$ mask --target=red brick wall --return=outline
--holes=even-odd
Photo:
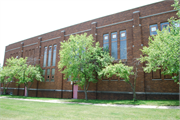
[[[92,29],[86,33],[93,34],[94,40],[100,42],[101,48],[103,45],[103,34],[109,33],[109,37],[112,32],[117,32],[118,38],[118,46],[120,46],[119,32],[126,29],[127,37],[127,65],[132,66],[133,59],[138,57],[143,53],[138,49],[142,49],[142,45],[147,46],[148,45],[149,29],[149,25],[154,24],[158,24],[158,28],[160,29],[160,23],[165,21],[172,16],[177,17],[175,12],[171,12],[163,14],[145,18],[140,19],[142,17],[172,10],[171,4],[173,4],[173,1],[163,1],[157,3],[129,10],[111,15],[89,21],[54,31],[47,33],[34,37],[15,43],[11,44],[6,47],[5,60],[13,55],[16,56],[15,53],[22,57],[34,56],[34,58],[41,60],[35,63],[42,65],[40,66],[44,69],[50,69],[55,68],[55,82],[39,82],[35,81],[31,88],[38,89],[38,91],[34,90],[30,90],[29,93],[30,96],[46,97],[69,98],[73,98],[72,91],[73,91],[71,83],[66,80],[63,80],[63,74],[58,71],[58,66],[59,56],[58,52],[60,48],[60,42],[69,38],[68,34],[76,33],[77,32]],[[91,83],[89,87],[89,91],[94,91],[87,94],[90,99],[132,99],[132,94],[120,93],[95,93],[95,91],[108,91],[128,92],[132,92],[130,85],[122,81],[118,77],[118,81],[111,81],[112,79],[110,77],[109,81],[105,81],[99,80],[98,84]],[[140,64],[140,68],[138,74],[136,89],[137,92],[141,92],[178,93],[178,85],[172,80],[164,80],[164,76],[162,76],[162,80],[152,80],[152,73],[147,74],[143,72],[142,68],[143,64]],[[56,67],[53,66],[49,67],[43,67],[44,47],[53,46],[55,43],[57,46]],[[150,95],[138,94],[137,97],[139,99],[177,99],[176,94],[173,98],[172,95],[160,95],[163,97],[156,97],[159,95]],[[133,21],[125,22],[120,24],[112,25],[101,28],[95,28],[98,27],[123,21],[132,20]],[[24,95],[23,90],[10,90],[15,94],[20,95]],[[85,97],[83,92],[78,92],[78,98],[82,99]],[[11,83],[10,88],[18,88],[15,83]],[[55,38],[61,36],[61,38],[56,39],[44,42],[40,42],[50,39]],[[35,51],[31,55],[27,55],[27,51]],[[27,47],[22,47],[34,43],[38,43]],[[118,51],[118,58],[120,58],[120,51]],[[20,85],[19,88],[24,88],[24,85]],[[48,90],[60,90],[58,91],[46,91]],[[21,48],[14,50],[10,50],[19,47]],[[111,51],[111,43],[109,42],[110,49]],[[78,90],[82,90],[80,86]],[[133,80],[131,76],[131,83]],[[138,10],[140,12],[134,12]],[[95,21],[96,23],[91,24]],[[117,48],[120,50],[120,47]],[[41,39],[37,38],[41,37]],[[65,90],[69,90],[68,92]]]

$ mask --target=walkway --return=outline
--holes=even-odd
[[[13,98],[4,97],[0,97],[2,99],[9,99],[22,100],[27,101],[42,102],[53,103],[57,103],[72,104],[77,104],[88,105],[103,106],[109,106],[118,107],[122,107],[137,108],[144,108],[159,109],[180,109],[180,106],[157,106],[143,105],[126,105],[112,104],[100,104],[86,103],[72,102],[63,102],[59,100],[42,100],[28,99]]]

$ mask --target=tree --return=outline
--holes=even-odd
[[[129,84],[130,84],[131,88],[133,92],[133,100],[136,101],[136,81],[138,74],[138,68],[139,62],[140,61],[136,60],[134,62],[135,66],[134,64],[134,73],[133,71],[133,67],[131,66],[127,66],[120,61],[119,62],[119,63],[113,65],[113,64],[110,65],[105,68],[101,71],[100,71],[99,75],[108,77],[108,78],[113,76],[114,75],[118,76],[116,77],[124,78],[125,82]],[[134,75],[133,83],[131,83],[130,78],[131,75]]]
[[[86,101],[88,99],[87,96],[87,92],[89,85],[90,82],[97,83],[99,74],[98,74],[104,67],[109,65],[113,59],[109,54],[109,52],[105,51],[104,52],[100,46],[99,48],[99,43],[95,43],[95,46],[94,44],[92,35],[87,36],[87,33],[85,33],[85,34],[73,36],[72,34],[69,39],[65,42],[61,42],[60,56],[60,60],[58,64],[58,66],[61,71],[64,75],[65,76],[64,79],[66,79],[70,77],[72,82],[74,82],[83,89],[84,89],[85,97]]]
[[[28,96],[28,91],[32,84],[33,84],[35,78],[38,81],[42,81],[45,79],[42,76],[42,70],[40,66],[39,65],[35,66],[29,65],[27,63],[27,56],[24,60],[24,58],[18,58],[20,59],[14,58],[13,57],[8,59],[7,58],[5,69],[3,69],[5,73],[8,69],[10,71],[8,72],[7,72],[6,76],[10,77],[7,79],[12,79],[12,76],[17,79],[17,84],[21,84],[21,83],[25,85],[25,96]],[[28,84],[29,83],[31,84]]]
[[[152,70],[155,71],[159,69],[163,70],[162,71],[162,74],[166,75],[170,75],[174,76],[172,77],[177,83],[179,74],[180,66],[180,25],[180,19],[177,19],[173,17],[168,20],[170,23],[170,24],[167,28],[162,30],[162,31],[157,30],[157,35],[155,36],[149,37],[149,41],[150,40],[148,44],[150,46],[146,47],[146,46],[141,50],[144,56],[141,55],[141,57],[139,60],[146,63],[146,66],[144,67],[144,71],[148,73],[150,73]],[[179,2],[178,0],[174,0],[174,4],[171,6],[174,6],[174,9],[178,11],[177,14],[178,18],[180,18],[180,7]]]
[[[13,79],[13,75],[11,70],[6,68],[7,67],[1,67],[0,70],[0,83],[2,83],[3,87],[3,92],[1,93],[6,94],[8,94],[6,92],[10,83]]]

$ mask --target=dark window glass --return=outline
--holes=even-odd
[[[104,34],[103,37],[103,50],[109,50],[109,34]]]
[[[52,66],[55,66],[56,62],[56,53],[57,45],[54,45],[53,50],[53,61]]]
[[[115,58],[116,60],[117,58],[117,32],[113,32],[115,33],[111,33],[111,56]]]
[[[170,24],[167,22],[163,23],[161,23],[161,30],[164,28],[168,28],[166,27]],[[170,29],[169,30],[170,32]]]
[[[150,35],[156,35],[157,34],[156,30],[158,29],[158,25],[156,24],[152,25],[150,25]]]
[[[127,59],[127,41],[126,30],[122,31],[120,31],[120,59]]]
[[[52,46],[49,46],[49,50],[48,59],[48,66],[51,66],[51,56],[52,50]]]
[[[43,67],[46,67],[46,63],[47,55],[47,47],[45,47],[44,50],[44,58],[43,63]]]
[[[52,69],[51,74],[51,82],[55,82],[54,81],[55,69]]]
[[[46,82],[49,82],[50,74],[50,69],[47,69],[47,77]]]

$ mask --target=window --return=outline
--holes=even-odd
[[[46,82],[49,82],[50,74],[50,69],[47,69],[47,77]]]
[[[163,23],[161,23],[161,31],[164,27],[165,28],[170,24],[167,22]]]
[[[104,34],[103,37],[103,50],[107,51],[108,49],[109,51],[109,34]]]
[[[70,75],[67,80],[67,81],[71,81],[71,75]]]
[[[115,59],[119,59],[117,57],[117,32],[113,32],[115,33],[111,33],[111,56],[115,58]]]
[[[161,23],[161,30],[164,28],[168,28],[166,27],[170,24],[167,22],[163,23]],[[169,30],[170,32],[170,29]]]
[[[177,20],[177,21],[174,22],[173,20],[173,22],[175,27],[180,27],[180,21]]]
[[[154,71],[156,72],[152,71],[152,79],[155,80],[161,80],[161,69],[157,69],[159,70]]]
[[[43,77],[45,77],[45,69],[43,69]]]
[[[45,74],[46,70],[44,69],[43,68],[43,73],[42,75],[45,79]]]
[[[44,50],[44,58],[43,63],[43,67],[46,67],[46,63],[47,53],[47,47],[45,47]]]
[[[122,31],[120,31],[120,59],[127,59],[127,43],[126,30]]]
[[[153,24],[155,25],[150,25],[150,35],[156,35],[158,33],[156,31],[158,28],[157,24]]]
[[[51,66],[51,56],[52,50],[52,46],[49,46],[49,50],[48,59],[48,66]]]
[[[53,50],[53,61],[52,66],[55,66],[56,62],[56,53],[57,45],[54,45]]]
[[[51,72],[51,82],[54,82],[55,71],[54,67]]]
[[[180,23],[175,23],[175,27],[180,27]]]

